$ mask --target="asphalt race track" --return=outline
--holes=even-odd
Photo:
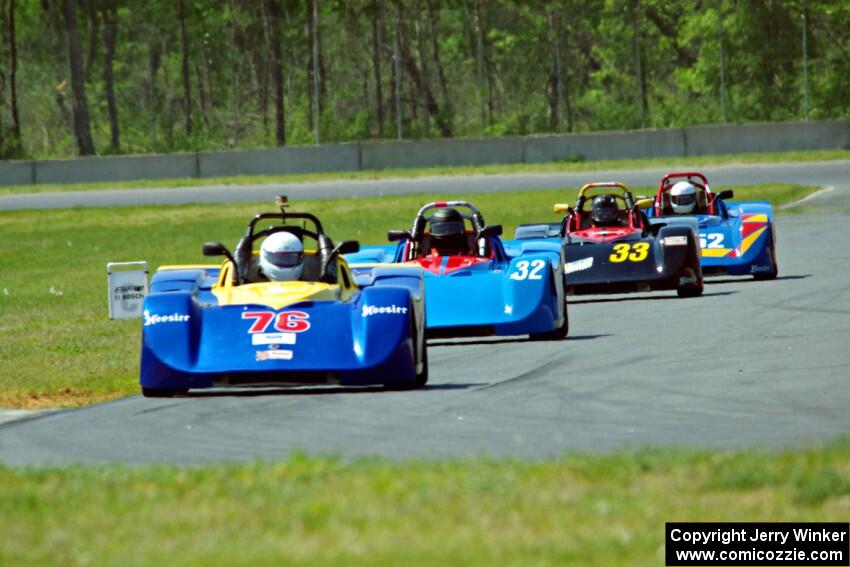
[[[672,294],[572,298],[570,337],[565,341],[532,343],[522,339],[492,339],[434,342],[430,345],[431,381],[427,389],[409,392],[315,388],[204,392],[183,399],[149,400],[138,396],[79,410],[63,411],[0,426],[0,461],[14,465],[113,461],[195,463],[211,461],[284,458],[293,450],[350,457],[376,455],[394,458],[458,457],[486,454],[533,458],[557,456],[568,450],[601,451],[648,445],[724,448],[756,447],[773,448],[814,444],[850,431],[850,215],[786,216],[778,218],[780,278],[770,282],[722,279],[711,281],[701,299],[679,299]]]
[[[194,187],[106,190],[69,192],[51,192],[0,196],[0,210],[64,208],[78,206],[95,207],[158,204],[213,203],[241,201],[268,201],[281,193],[293,199],[379,196],[393,194],[416,193],[466,194],[478,192],[569,187],[579,187],[588,181],[615,180],[634,187],[656,187],[660,178],[671,169],[666,168],[554,173],[524,173],[489,175],[438,176],[407,179],[347,180],[256,185],[217,185]],[[779,182],[821,186],[847,186],[850,159],[819,162],[708,166],[699,168],[716,188],[772,182]]]

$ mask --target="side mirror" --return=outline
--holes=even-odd
[[[360,246],[358,241],[350,240],[339,242],[334,251],[334,255],[342,254],[346,254],[359,252]]]
[[[202,252],[204,256],[230,256],[230,254],[226,247],[222,244],[217,242],[206,242],[202,248]]]
[[[640,208],[649,208],[653,206],[653,199],[651,198],[647,198],[643,197],[645,198],[640,198],[636,203],[636,205]]]
[[[553,208],[553,213],[563,214],[565,215],[571,213],[572,207],[568,204],[555,204]]]
[[[484,238],[488,238],[502,235],[503,231],[502,225],[487,225],[480,231],[478,233],[476,237],[477,239]]]
[[[412,238],[411,234],[407,231],[403,230],[390,230],[387,234],[388,241],[393,242],[403,240],[407,238]]]
[[[715,196],[715,200],[722,200],[729,199],[733,198],[734,194],[732,190],[725,190],[720,192]]]
[[[241,283],[242,279],[238,271],[238,266],[234,258],[228,249],[223,244],[216,242],[208,242],[203,245],[202,252],[204,256],[224,256],[232,263],[233,277],[233,283],[238,286]]]

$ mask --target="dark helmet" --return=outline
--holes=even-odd
[[[613,195],[606,194],[594,197],[592,201],[591,211],[591,217],[596,224],[604,226],[614,224],[619,220],[619,208],[617,204],[616,199]]]
[[[432,244],[442,254],[453,254],[464,252],[467,248],[467,239],[465,231],[464,220],[463,216],[456,210],[452,208],[440,208],[429,218]]]

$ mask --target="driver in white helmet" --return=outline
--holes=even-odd
[[[278,232],[270,235],[262,243],[259,256],[260,273],[270,281],[296,281],[301,277],[303,270],[304,254],[302,241],[293,234],[288,232]]]
[[[684,215],[695,214],[697,206],[697,191],[694,185],[685,181],[681,181],[674,184],[669,192],[671,205],[674,214]]]

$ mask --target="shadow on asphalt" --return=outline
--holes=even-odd
[[[457,346],[482,345],[494,345],[512,343],[545,342],[560,342],[557,340],[542,340],[538,341],[527,338],[518,337],[516,338],[499,338],[489,339],[485,338],[469,339],[432,339],[428,341],[428,347]],[[570,335],[565,338],[560,340],[566,341],[585,340],[592,340],[598,338],[612,336],[608,334],[601,334],[597,335],[578,335],[574,336]]]
[[[603,303],[610,302],[659,300],[672,300],[683,301],[676,295],[665,295],[661,296],[655,295],[642,295],[640,296],[631,296],[611,298],[580,300],[570,300],[568,305]],[[722,291],[724,292],[704,293],[700,297],[725,296],[739,293],[735,291]]]
[[[734,278],[730,277],[722,278],[723,279],[717,278],[709,277],[704,280],[706,285],[713,284],[744,283],[763,283],[771,281],[786,280],[797,280],[812,277],[812,274],[803,274],[797,275],[779,276],[773,280],[757,280],[748,276],[742,276]]]
[[[207,391],[192,391],[181,398],[247,397],[282,396],[338,395],[343,394],[361,394],[403,391],[409,392],[419,390],[461,390],[479,387],[488,384],[484,382],[478,383],[459,383],[429,384],[422,388],[406,390],[387,388],[380,386],[347,387],[325,386],[313,386],[305,387],[301,386],[283,387],[232,389],[218,389]]]

